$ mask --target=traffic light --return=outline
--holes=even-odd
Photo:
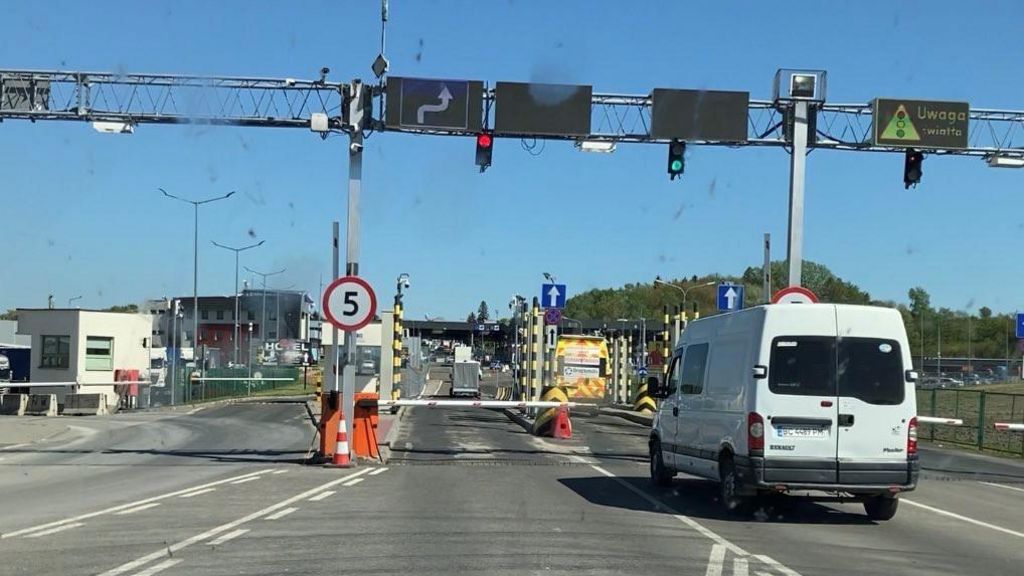
[[[686,148],[685,142],[678,140],[673,140],[669,145],[668,167],[667,168],[670,176],[670,180],[673,180],[684,173],[685,163],[684,157]]]
[[[489,132],[484,132],[476,135],[476,165],[481,168],[481,172],[491,165],[492,161],[493,143],[493,135]]]
[[[922,165],[924,158],[924,154],[912,148],[908,148],[905,152],[905,156],[904,179],[905,189],[909,189],[912,185],[915,186],[920,182],[923,174]]]

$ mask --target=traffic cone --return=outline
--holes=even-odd
[[[343,413],[340,415],[337,436],[337,446],[333,458],[333,465],[339,467],[351,467],[349,443],[347,437],[347,424]]]
[[[572,429],[568,407],[564,406],[558,407],[558,409],[554,419],[552,430],[552,436],[557,439],[570,439],[572,436]]]

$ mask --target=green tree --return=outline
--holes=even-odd
[[[479,305],[476,317],[479,322],[487,322],[490,318],[489,309],[487,304],[485,301],[481,301]]]
[[[129,313],[137,313],[139,310],[137,304],[129,304],[125,305],[118,305],[112,306],[106,309],[106,311],[114,312]]]
[[[910,301],[910,308],[914,316],[918,318],[931,310],[930,301],[930,297],[927,291],[921,287],[913,287],[908,292],[908,297]]]
[[[477,322],[477,316],[473,313],[471,312],[467,317],[466,322],[470,323],[471,324],[476,324]]]
[[[0,320],[17,320],[18,315],[16,309],[6,309],[8,310],[0,315]]]

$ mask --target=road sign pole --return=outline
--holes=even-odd
[[[328,364],[330,368],[329,390],[340,392],[339,365],[339,330],[333,323],[331,324],[332,342]],[[333,225],[332,280],[340,277],[340,222],[334,220]],[[323,294],[319,295],[322,299]]]
[[[808,101],[797,101],[794,105],[793,147],[791,152],[788,239],[787,252],[788,286],[801,286],[804,207],[805,173],[808,133]]]

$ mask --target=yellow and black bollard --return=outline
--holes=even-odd
[[[559,408],[545,408],[540,411],[534,421],[533,430],[533,434],[538,435],[548,435],[549,430],[554,421],[554,417],[558,414]],[[567,393],[564,388],[554,386],[552,387],[547,387],[541,397],[542,401],[569,402]]]
[[[396,400],[400,399],[401,393],[400,385],[402,380],[402,348],[403,344],[402,337],[403,333],[402,320],[402,306],[400,302],[396,301],[394,307],[393,323],[394,327],[393,334],[393,361],[391,399]]]

